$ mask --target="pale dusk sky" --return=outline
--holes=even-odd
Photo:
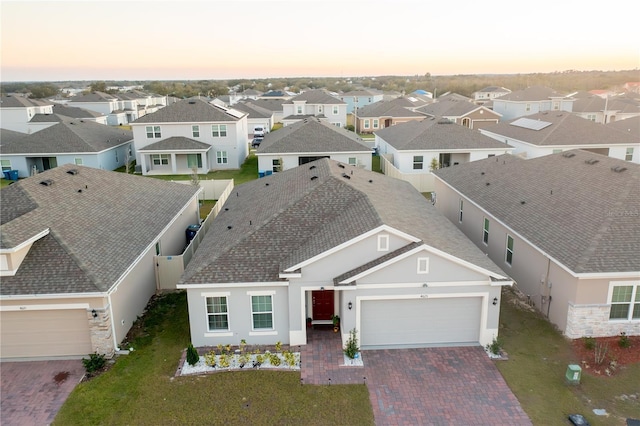
[[[640,0],[611,0],[597,5],[593,1],[559,0],[515,1],[511,0],[463,0],[448,2],[425,0],[300,0],[296,1],[248,0],[222,1],[12,1],[0,0],[1,81],[16,81],[216,79],[318,76],[346,77],[382,75],[520,73],[548,72],[570,70],[624,70],[640,68]]]

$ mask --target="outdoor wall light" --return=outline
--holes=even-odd
[[[320,290],[323,291],[326,289],[323,287],[321,287]]]
[[[497,306],[498,300],[498,298],[496,297],[494,297],[493,302],[494,307],[496,304]]]
[[[348,309],[351,310],[353,305],[351,301],[349,302],[348,303]]]
[[[91,313],[93,317],[93,318],[97,318],[98,315],[95,309],[94,308],[91,312]]]

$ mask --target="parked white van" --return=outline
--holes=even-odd
[[[265,131],[264,127],[260,126],[258,126],[254,128],[253,136],[256,137],[264,137]]]

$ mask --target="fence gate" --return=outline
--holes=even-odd
[[[156,279],[158,290],[176,290],[176,285],[181,275],[184,271],[184,263],[182,255],[178,255],[174,256],[155,256],[155,263]]]

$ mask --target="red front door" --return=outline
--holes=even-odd
[[[334,290],[321,290],[319,291],[312,291],[312,298],[313,320],[331,320],[334,313]]]

